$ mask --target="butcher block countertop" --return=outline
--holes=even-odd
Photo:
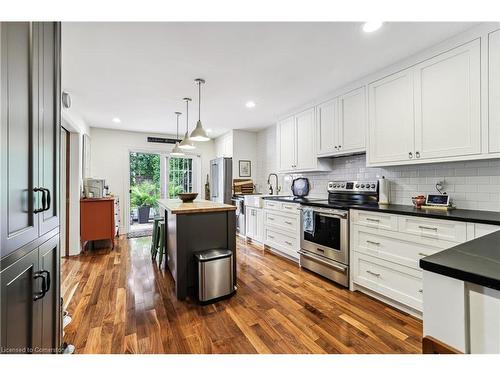
[[[213,201],[201,200],[195,200],[192,202],[187,203],[183,203],[180,199],[159,199],[158,202],[160,206],[168,211],[173,214],[189,214],[210,212],[225,211],[229,211],[236,210],[236,207],[231,205],[212,202]]]

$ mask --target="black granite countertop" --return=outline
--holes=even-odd
[[[419,266],[425,270],[468,282],[495,289],[500,291],[500,230],[488,235],[475,239],[421,259]]]
[[[391,204],[390,205],[366,206],[350,207],[355,209],[375,211],[385,213],[391,213],[440,219],[469,222],[479,223],[483,224],[500,225],[500,212],[475,210],[455,209],[447,211],[443,210],[432,210],[418,209],[409,205],[397,205]]]
[[[495,225],[500,225],[500,212],[462,209],[455,209],[447,211],[443,210],[432,210],[418,209],[410,205],[402,205],[390,204],[388,205],[351,205],[343,208],[355,209],[385,213],[390,213],[415,216],[466,222]],[[328,204],[327,199],[312,198],[298,199],[288,196],[273,196],[262,198],[287,202],[294,202],[302,204],[320,207],[328,207],[341,208],[334,205]]]

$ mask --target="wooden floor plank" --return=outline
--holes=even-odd
[[[301,268],[295,263],[238,239],[237,244],[238,291],[232,298],[202,307],[193,301],[178,301],[175,296],[175,285],[170,273],[152,261],[150,255],[150,238],[127,239],[121,236],[114,249],[101,249],[62,260],[62,294],[65,299],[64,304],[74,319],[65,329],[65,341],[75,345],[77,353],[323,353],[421,353],[422,321],[359,292],[352,292]]]

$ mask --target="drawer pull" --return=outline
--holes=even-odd
[[[370,218],[369,217],[365,219],[368,221],[379,223],[380,221],[381,220],[377,219]]]
[[[273,221],[274,221],[274,218],[270,217],[268,217],[268,220]]]
[[[365,241],[370,244],[377,245],[377,246],[381,244],[378,242],[367,240]]]
[[[271,235],[268,235],[269,238],[274,239],[275,237]]]
[[[290,242],[288,241],[287,241],[285,241],[286,244],[290,246],[294,245]]]
[[[317,248],[316,250],[323,253],[325,252],[325,250],[320,248]]]
[[[286,224],[291,225],[292,225],[292,222],[288,221],[285,221]]]
[[[423,293],[423,289],[419,289],[418,291],[419,293]]]
[[[430,256],[427,254],[419,252],[418,255],[424,257]]]
[[[294,207],[284,206],[283,206],[285,209],[292,210],[293,208]]]
[[[367,273],[377,277],[380,277],[380,273],[376,273],[369,270],[366,270]]]
[[[439,229],[436,227],[432,227],[419,225],[418,227],[421,229],[424,229],[436,231]]]

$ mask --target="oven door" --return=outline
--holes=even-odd
[[[312,207],[314,218],[314,231],[311,233],[304,231],[303,220],[301,222],[301,248],[306,251],[310,252],[347,265],[349,264],[348,253],[348,211],[327,209]]]

